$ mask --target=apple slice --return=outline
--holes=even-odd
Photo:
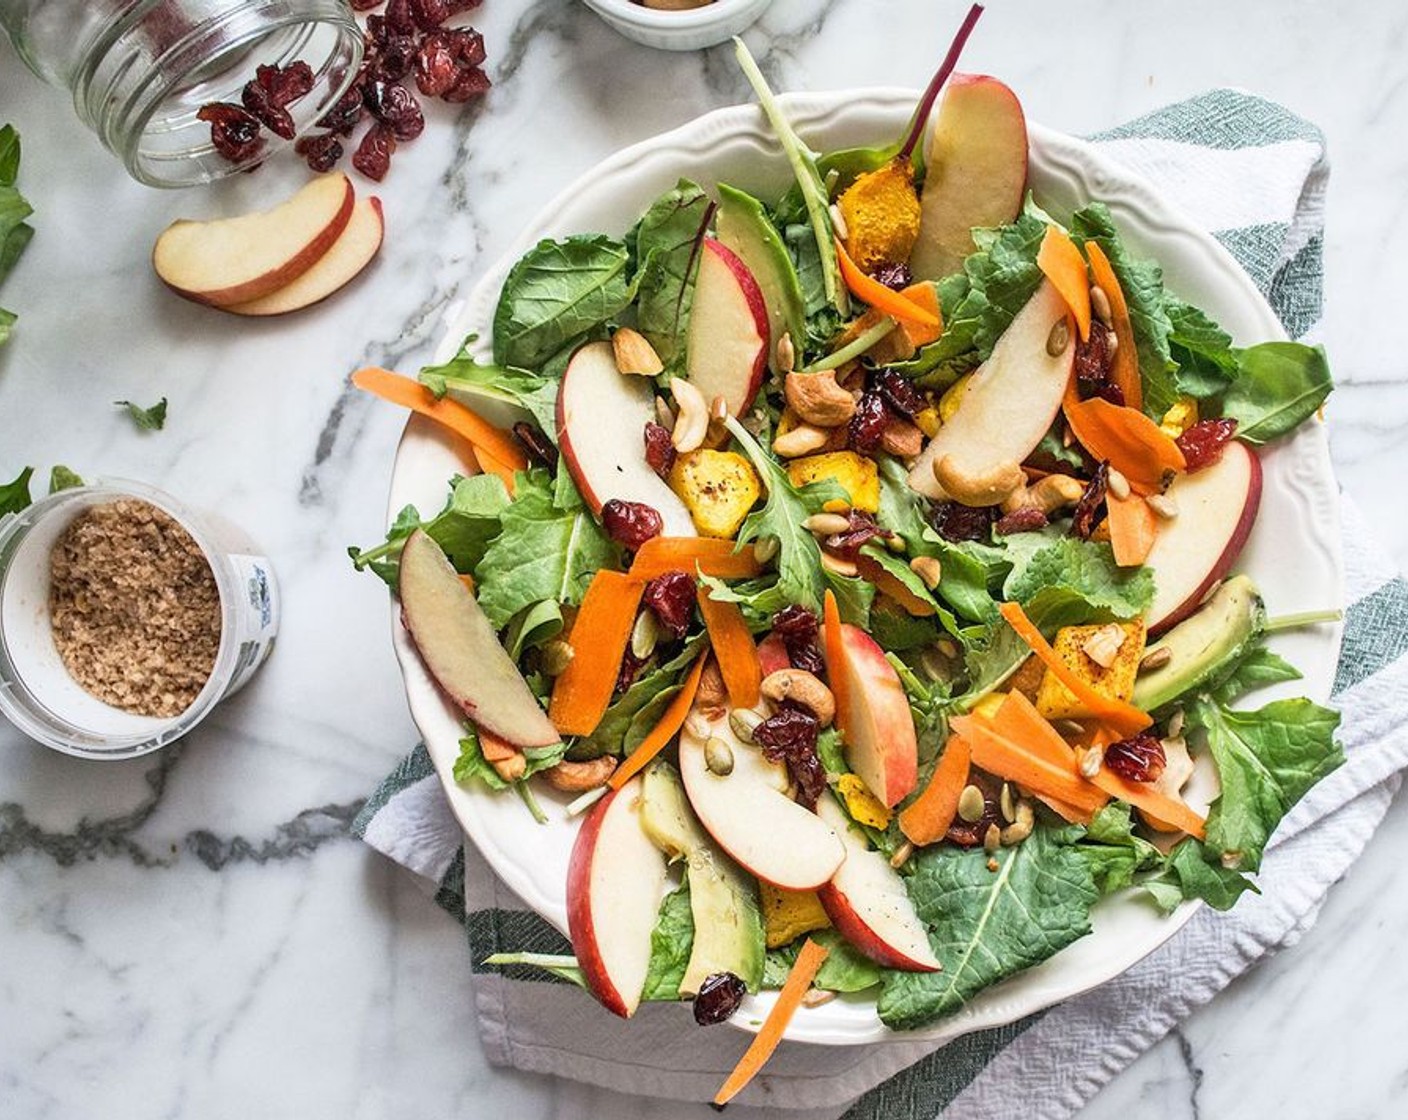
[[[313,179],[288,200],[270,210],[212,221],[177,220],[158,237],[153,253],[153,266],[158,276],[179,295],[193,301],[222,307],[256,300],[288,284],[318,261],[338,239],[351,218],[355,199],[353,186],[344,174],[336,173]]]
[[[566,894],[569,934],[582,973],[595,997],[612,1013],[628,1019],[639,1006],[651,956],[651,934],[657,919],[666,879],[666,858],[641,827],[642,778],[638,775],[594,805],[576,836],[569,863]]]
[[[688,325],[686,375],[710,404],[722,394],[731,415],[739,416],[749,407],[761,385],[768,361],[770,329],[767,306],[757,281],[738,255],[713,238],[704,238]]]
[[[383,241],[384,225],[382,205],[379,198],[371,197],[356,201],[351,217],[341,234],[324,255],[305,271],[284,286],[259,299],[223,306],[223,310],[246,316],[270,316],[296,311],[321,301],[342,288],[359,274],[377,254]]]
[[[1201,470],[1178,475],[1165,493],[1179,509],[1176,519],[1161,522],[1156,540],[1144,564],[1154,572],[1156,594],[1145,621],[1151,634],[1162,632],[1194,612],[1211,587],[1231,569],[1251,532],[1259,506],[1262,486],[1262,469],[1255,451],[1235,440],[1227,444],[1219,461]]]
[[[646,503],[662,514],[664,536],[693,537],[698,535],[686,505],[645,461],[644,434],[646,423],[656,420],[651,378],[620,374],[610,342],[603,341],[585,344],[574,353],[562,377],[556,408],[557,434],[562,457],[585,502],[597,515],[609,499]]]
[[[758,656],[761,674],[764,678],[776,671],[791,668],[791,659],[781,635],[777,633],[771,633],[758,644]]]
[[[1074,330],[1063,349],[1054,357],[1047,348],[1054,327],[1067,318],[1067,305],[1051,283],[1045,279],[997,341],[990,358],[969,378],[956,411],[926,446],[908,475],[911,488],[937,501],[948,496],[935,478],[933,467],[943,456],[952,456],[956,469],[966,476],[979,477],[1005,462],[1023,462],[1040,441],[1057,415],[1072,370],[1074,358]]]
[[[917,786],[917,740],[910,705],[898,675],[885,657],[884,650],[864,631],[849,624],[841,624],[840,665],[827,665],[837,697],[836,723],[842,735],[846,760],[876,798],[892,808]]]
[[[733,733],[726,717],[706,722],[697,708],[685,725],[679,739],[679,766],[686,793],[699,821],[722,849],[748,872],[778,887],[794,890],[811,890],[830,879],[846,856],[840,839],[829,825],[786,794],[790,784],[785,767],[768,761],[757,747],[742,742]],[[711,737],[721,740],[732,760],[732,770],[724,776],[710,770],[706,761],[706,744]]]
[[[398,585],[404,623],[431,676],[448,696],[470,719],[510,745],[520,748],[550,746],[561,738],[528,687],[515,664],[499,642],[494,629],[433,538],[419,528],[409,536],[401,554]]]
[[[817,814],[841,836],[847,852],[846,859],[831,880],[818,889],[817,896],[833,925],[858,950],[884,967],[928,973],[942,968],[900,876],[879,852],[871,850],[865,837],[828,792],[818,800]]]
[[[975,250],[971,229],[1009,224],[1021,210],[1027,174],[1028,139],[1023,107],[1011,89],[997,79],[983,75],[955,74],[949,81],[935,117],[928,145],[918,238],[911,253],[910,268],[917,279],[940,279],[960,270],[963,259]]]

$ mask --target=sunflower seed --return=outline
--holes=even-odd
[[[1001,830],[996,823],[989,825],[984,835],[983,844],[984,849],[990,855],[996,851],[1001,844]]]
[[[850,527],[850,519],[840,514],[823,512],[811,515],[803,520],[802,527],[814,534],[828,536],[846,532]]]
[[[1000,801],[1000,808],[1003,819],[1008,822],[1015,821],[1016,811],[1011,785],[1004,782],[1001,790]]]
[[[914,846],[910,841],[905,841],[895,852],[891,857],[889,861],[891,867],[897,870],[907,862],[913,853]]]
[[[1126,476],[1115,468],[1109,467],[1106,482],[1109,493],[1117,499],[1122,501],[1129,498],[1131,491],[1130,484]]]
[[[1090,291],[1091,307],[1097,318],[1107,327],[1111,325],[1112,319],[1112,311],[1109,299],[1104,290],[1097,285],[1092,285]]]

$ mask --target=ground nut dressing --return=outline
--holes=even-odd
[[[211,674],[219,646],[222,616],[218,589],[209,562],[191,535],[172,517],[148,502],[125,498],[86,510],[65,529],[51,552],[49,606],[54,643],[68,672],[84,689],[105,702],[136,714],[172,718],[190,706]]]

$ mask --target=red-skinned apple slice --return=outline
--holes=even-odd
[[[956,73],[949,81],[934,120],[928,145],[919,234],[909,264],[917,279],[940,279],[961,269],[963,258],[975,250],[970,231],[975,227],[994,227],[1012,222],[1021,209],[1027,176],[1028,140],[1024,114],[1020,102],[1010,88],[993,77]]]
[[[659,512],[664,522],[663,535],[674,537],[698,536],[686,505],[647,464],[644,453],[644,429],[656,416],[650,378],[624,375],[617,368],[611,344],[603,341],[585,344],[574,353],[564,373],[557,401],[557,433],[562,457],[584,500],[596,515],[610,499],[645,503]]]
[[[926,932],[901,879],[881,854],[871,849],[865,837],[828,792],[818,800],[817,813],[841,836],[848,855],[830,882],[817,889],[818,899],[834,926],[856,949],[883,966],[907,971],[932,972],[942,967],[934,953]]]
[[[410,535],[401,554],[398,583],[403,621],[429,672],[442,690],[468,717],[513,747],[548,747],[561,739],[504,648],[490,623],[433,538],[419,528]]]
[[[776,671],[791,667],[790,655],[780,634],[771,633],[758,644],[758,655],[761,674],[764,678]]]
[[[1157,538],[1144,564],[1153,571],[1157,594],[1145,619],[1150,633],[1163,632],[1195,611],[1209,589],[1231,569],[1251,532],[1259,506],[1262,486],[1262,469],[1255,451],[1235,440],[1226,445],[1219,461],[1201,470],[1178,475],[1165,493],[1177,505],[1178,517],[1159,523]]]
[[[790,783],[784,766],[766,761],[758,747],[743,743],[733,733],[726,718],[708,722],[697,709],[679,734],[679,767],[686,793],[699,821],[721,848],[748,872],[776,886],[794,890],[812,889],[830,880],[846,855],[840,839],[830,826],[786,794]],[[706,745],[711,736],[722,741],[732,759],[732,770],[724,776],[710,771],[706,759]]]
[[[903,686],[880,646],[865,631],[848,624],[841,625],[841,665],[827,665],[838,698],[837,725],[843,736],[846,761],[877,798],[892,808],[917,786],[917,741],[911,710]]]
[[[351,182],[341,172],[314,179],[285,202],[269,210],[213,221],[176,220],[159,236],[153,251],[153,266],[158,276],[177,294],[196,302],[222,307],[256,300],[290,283],[317,262],[339,238],[352,216],[355,198]]]
[[[741,259],[718,241],[710,237],[703,240],[688,327],[686,375],[710,404],[722,394],[732,415],[739,416],[751,405],[766,372],[770,333],[768,311],[759,284]]]
[[[1022,463],[1038,444],[1055,419],[1071,374],[1074,358],[1074,331],[1068,332],[1066,347],[1053,357],[1047,346],[1054,327],[1068,317],[1065,302],[1049,281],[1044,280],[998,340],[990,357],[972,376],[964,388],[957,410],[926,446],[908,475],[912,489],[936,500],[948,497],[934,475],[934,463],[949,455],[958,473],[977,479],[1004,462]]]
[[[315,304],[335,293],[357,276],[377,254],[383,241],[384,221],[381,201],[374,196],[357,201],[347,225],[328,251],[309,268],[286,285],[256,300],[224,306],[223,310],[246,316],[269,316],[289,313]]]
[[[579,965],[591,991],[609,1011],[628,1019],[639,1004],[651,957],[651,933],[655,925],[666,880],[666,858],[642,829],[640,815],[642,779],[638,774],[615,792],[609,793],[590,810],[576,837],[569,863],[567,883],[567,912],[570,937]]]

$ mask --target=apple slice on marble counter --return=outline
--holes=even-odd
[[[694,537],[698,534],[686,505],[646,462],[644,448],[644,427],[656,417],[651,378],[623,375],[618,368],[611,343],[603,341],[584,344],[572,356],[563,375],[556,408],[557,433],[562,458],[585,502],[598,516],[606,502],[613,499],[645,503],[660,512],[665,537]]]
[[[282,204],[265,211],[209,221],[177,220],[158,237],[153,253],[153,266],[160,279],[179,295],[195,302],[222,307],[259,299],[287,285],[314,265],[337,241],[352,217],[355,199],[354,188],[345,175],[338,173],[315,178]]]
[[[593,994],[610,1012],[629,1019],[640,1003],[652,952],[651,939],[664,891],[667,869],[666,857],[645,832],[641,820],[643,778],[637,774],[617,791],[610,792],[591,809],[577,834],[570,857],[566,888],[569,935],[584,977]]]
[[[360,274],[378,253],[384,237],[384,219],[381,201],[375,196],[357,200],[347,225],[325,254],[289,283],[258,299],[222,306],[223,310],[246,316],[272,316],[299,310],[317,303],[335,293]]]
[[[403,621],[430,675],[446,695],[477,725],[516,748],[550,746],[561,739],[501,643],[489,621],[434,539],[419,528],[408,537],[401,555],[398,586]]]

